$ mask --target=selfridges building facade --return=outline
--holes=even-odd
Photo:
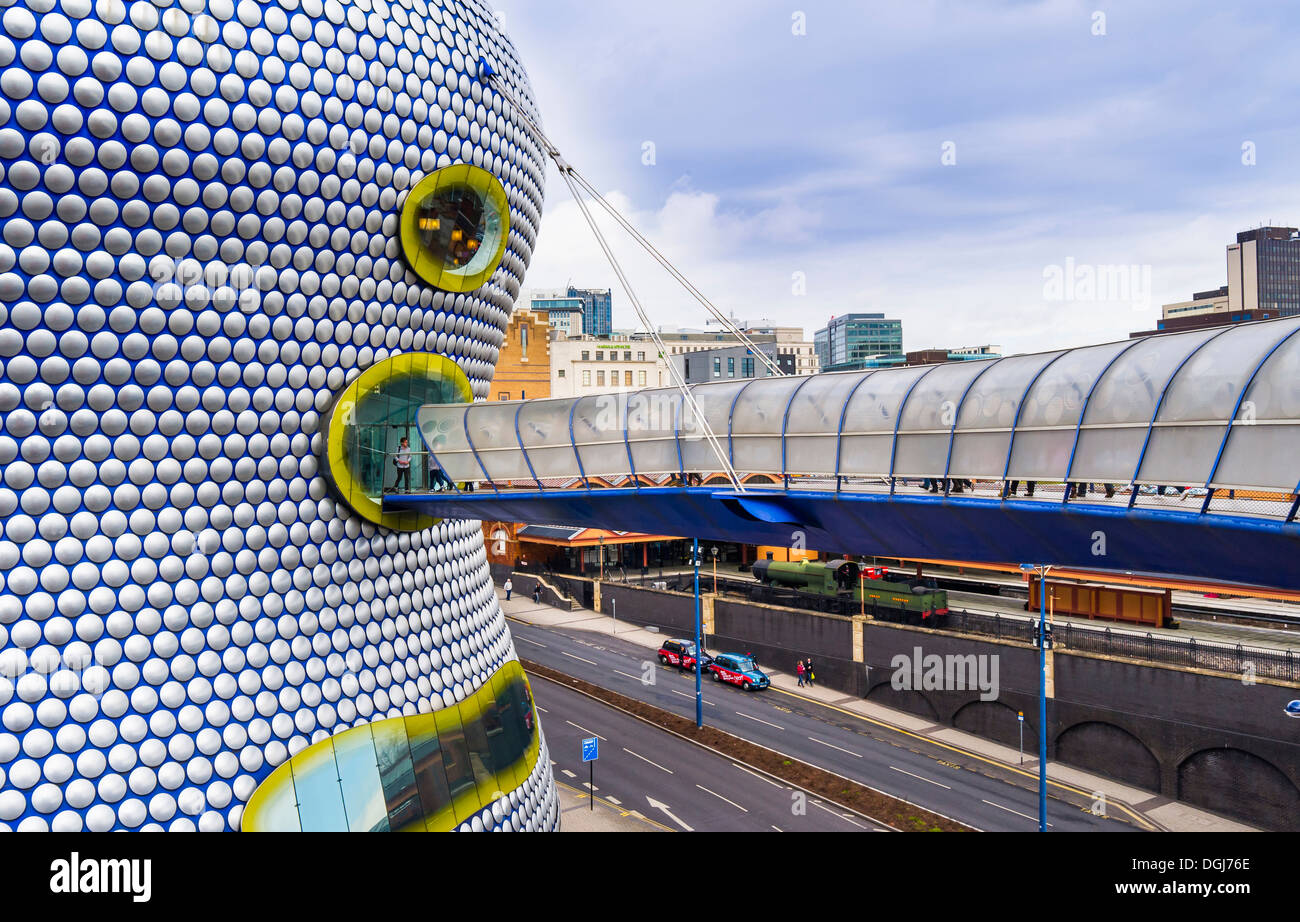
[[[491,9],[476,0],[0,0],[0,694],[0,828],[26,830],[311,828],[551,829],[559,825],[555,788],[533,703],[491,581],[479,524],[385,512],[382,492],[402,485],[394,448],[402,433],[413,435],[406,490],[425,482],[413,405],[486,397],[503,332],[535,242],[543,195],[543,154],[514,108],[533,105],[527,77]]]

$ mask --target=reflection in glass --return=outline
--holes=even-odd
[[[468,819],[496,797],[523,784],[535,766],[540,743],[528,684],[517,661],[506,664],[465,701],[434,713],[381,720],[338,733],[299,753],[271,774],[254,793],[244,814],[243,828],[252,831],[388,831],[447,830]]]
[[[374,737],[376,759],[384,795],[389,826],[396,831],[405,831],[411,829],[423,829],[422,818],[423,812],[415,780],[407,734],[402,722],[394,720],[377,722],[371,725]]]
[[[348,829],[352,831],[389,831],[389,826],[370,725],[362,725],[355,734],[340,734],[333,742],[348,821]]]
[[[323,748],[318,751],[304,751],[302,759],[293,765],[293,782],[297,792],[298,808],[302,831],[328,831],[347,828],[347,820],[334,750],[330,748]]]

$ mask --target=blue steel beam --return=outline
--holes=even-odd
[[[788,540],[791,523],[807,532],[807,547],[830,552],[852,547],[854,553],[998,563],[1038,560],[1064,566],[1148,572],[1300,590],[1300,524],[1227,514],[1205,516],[1189,511],[975,497],[748,489],[747,493],[708,487],[645,487],[488,494],[417,494],[385,496],[385,508],[414,509],[434,517],[564,524],[759,544],[780,544]],[[1105,556],[1091,554],[1098,529],[1108,536]]]

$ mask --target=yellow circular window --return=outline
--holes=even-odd
[[[444,291],[465,292],[478,288],[489,279],[503,258],[509,231],[509,208],[504,187],[492,173],[469,164],[457,164],[434,172],[421,179],[410,191],[401,211],[400,240],[405,258],[411,269],[428,283]]]
[[[384,509],[385,496],[427,492],[446,483],[446,478],[419,433],[416,416],[420,407],[427,404],[467,403],[473,400],[470,382],[456,363],[441,355],[426,353],[403,353],[370,366],[339,393],[323,421],[322,430],[326,435],[324,474],[345,503],[369,522],[396,530],[415,531],[436,524],[435,518],[410,510]]]

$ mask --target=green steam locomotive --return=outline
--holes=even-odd
[[[947,621],[948,609],[947,592],[919,582],[895,581],[884,578],[882,568],[864,567],[853,561],[840,558],[825,561],[807,560],[785,563],[770,559],[757,561],[752,566],[753,576],[767,589],[778,587],[792,590],[796,596],[814,596],[828,600],[836,600],[842,613],[866,612],[881,620],[940,628]]]

